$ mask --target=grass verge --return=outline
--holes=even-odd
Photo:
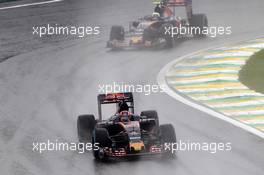
[[[251,89],[257,92],[263,93],[264,95],[264,49],[256,53],[252,56],[251,57],[242,68],[239,73],[239,79],[241,83],[242,83]]]

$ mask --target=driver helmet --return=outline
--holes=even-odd
[[[161,3],[160,1],[160,6],[163,7],[165,7],[165,2],[163,0]]]
[[[120,101],[118,105],[118,113],[121,113],[123,111],[128,111],[129,109],[129,107],[125,101]]]

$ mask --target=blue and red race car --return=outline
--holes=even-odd
[[[208,22],[206,14],[193,14],[192,5],[192,0],[155,0],[154,3],[156,6],[152,15],[148,15],[135,21],[130,22],[128,31],[125,31],[125,27],[116,25],[112,26],[110,33],[110,38],[107,43],[107,47],[112,49],[133,47],[142,48],[146,48],[158,46],[171,47],[180,39],[190,37],[205,37],[206,35],[201,32],[205,27],[208,27]],[[176,7],[185,7],[186,14],[187,18],[185,19],[180,17],[176,15]],[[173,32],[168,32],[168,28],[169,29],[181,28],[180,27],[184,28],[190,32],[184,34],[180,33],[172,34]]]
[[[166,144],[176,143],[176,136],[174,128],[171,124],[167,124],[159,125],[159,120],[157,112],[153,110],[149,111],[142,111],[140,115],[134,114],[134,102],[132,93],[115,93],[111,94],[98,94],[98,110],[99,116],[97,120],[95,119],[94,115],[79,115],[77,123],[79,142],[90,142],[94,145],[93,152],[95,159],[100,160],[105,160],[109,158],[150,155],[155,155],[159,154],[169,158],[176,156],[168,149],[165,149]],[[101,104],[116,104],[117,112],[105,120],[102,117],[102,111]]]

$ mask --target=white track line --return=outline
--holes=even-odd
[[[24,4],[12,6],[2,7],[0,9],[1,10],[11,9],[23,7],[32,6],[45,4],[59,2],[64,1],[62,0],[51,0],[49,1],[40,2],[32,3]]]
[[[157,79],[158,84],[163,86],[166,93],[177,100],[183,103],[192,107],[208,114],[215,117],[230,123],[245,130],[254,134],[264,139],[264,133],[259,130],[256,129],[240,122],[239,122],[236,120],[226,116],[218,112],[199,104],[185,98],[179,94],[175,91],[172,90],[167,84],[165,78],[166,74],[171,67],[175,64],[181,61],[187,57],[191,56],[200,52],[208,50],[214,48],[212,47],[210,48],[209,48],[197,51],[181,57],[169,63],[164,67],[162,69],[159,73]]]

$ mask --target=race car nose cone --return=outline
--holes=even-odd
[[[131,142],[130,145],[130,150],[133,151],[140,151],[144,149],[145,147],[144,143],[142,142],[144,141],[139,141],[137,142]]]

